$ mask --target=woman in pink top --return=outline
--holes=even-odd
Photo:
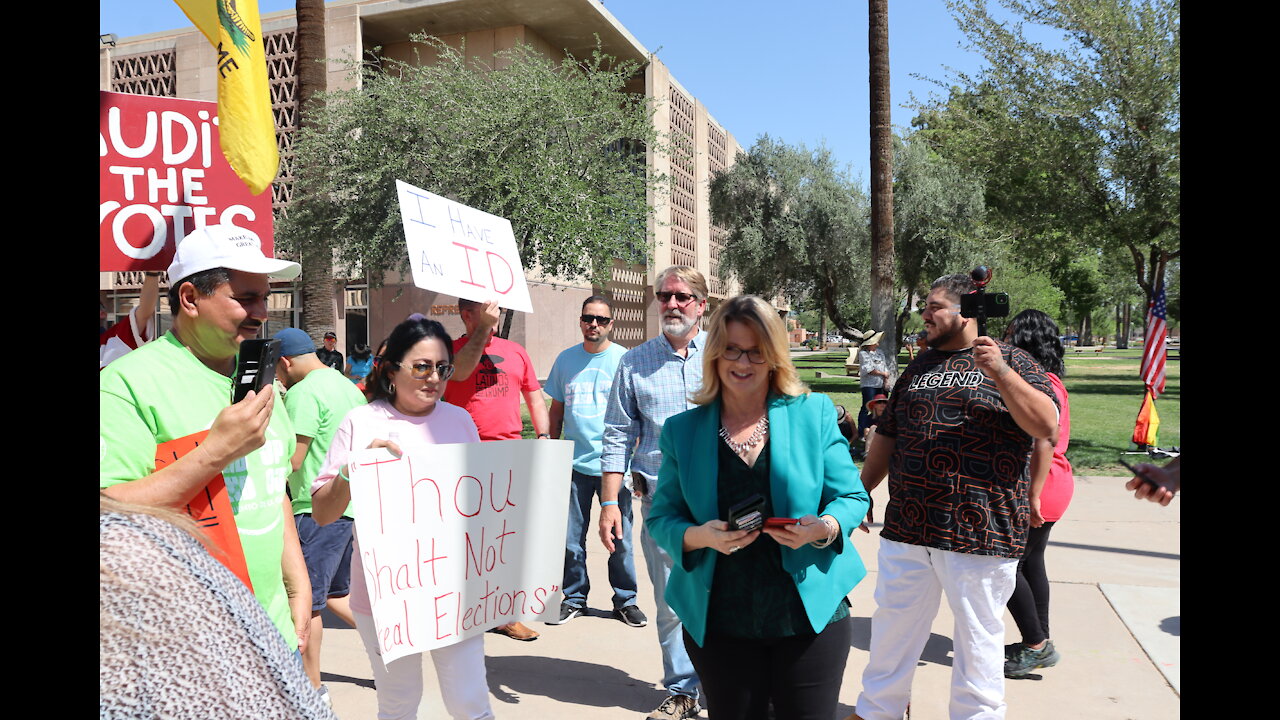
[[[323,467],[312,487],[313,519],[323,526],[340,516],[351,500],[348,459],[353,452],[366,448],[386,447],[395,454],[429,445],[480,441],[475,425],[467,411],[442,401],[443,389],[453,371],[452,341],[439,321],[410,318],[393,329],[373,376],[370,404],[350,410],[336,432]],[[421,654],[408,655],[385,665],[381,659],[357,539],[352,556],[350,604],[375,677],[380,720],[415,719],[423,690]],[[445,707],[456,720],[480,720],[494,717],[490,707],[482,636],[477,636],[431,651]]]
[[[1022,635],[1022,642],[1006,646],[1005,677],[1020,677],[1037,668],[1054,666],[1061,658],[1049,637],[1049,584],[1044,562],[1044,554],[1051,529],[1064,513],[1073,493],[1074,483],[1071,466],[1065,455],[1070,433],[1070,413],[1067,393],[1060,377],[1064,373],[1063,350],[1057,325],[1048,315],[1040,311],[1028,309],[1016,315],[1006,332],[1005,341],[1030,353],[1046,370],[1059,404],[1059,422],[1056,442],[1036,439],[1031,460],[1031,526],[1025,552],[1019,562],[1016,588],[1007,605]]]

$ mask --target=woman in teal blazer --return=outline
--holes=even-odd
[[[766,718],[771,703],[779,719],[833,718],[851,639],[847,594],[867,573],[849,538],[868,510],[868,497],[837,426],[835,408],[826,396],[809,394],[790,361],[786,332],[777,312],[757,296],[740,296],[726,301],[712,318],[704,356],[703,387],[692,400],[700,406],[666,420],[660,440],[663,461],[646,529],[675,560],[664,598],[684,623],[685,647],[699,675],[711,718]],[[794,524],[739,529],[728,526],[729,508],[759,495],[762,517],[794,518]]]

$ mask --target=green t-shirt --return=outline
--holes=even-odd
[[[323,466],[331,440],[348,412],[355,407],[366,404],[365,396],[337,370],[327,367],[309,372],[302,380],[287,390],[284,401],[296,434],[312,438],[308,451],[299,470],[289,475],[288,484],[294,514],[312,512],[311,485]],[[353,507],[349,504],[343,514],[351,518]]]
[[[171,332],[113,362],[100,372],[100,489],[145,477],[155,470],[156,445],[209,429],[218,413],[230,405],[231,379],[205,367]],[[296,435],[277,388],[275,402],[263,447],[230,464],[223,473],[254,593],[291,648],[296,649],[297,639],[283,582],[281,563],[284,543],[283,503]]]

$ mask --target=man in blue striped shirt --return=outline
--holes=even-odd
[[[600,533],[603,544],[612,554],[615,539],[622,539],[623,522],[617,501],[630,460],[633,493],[641,502],[642,519],[650,513],[662,457],[657,445],[665,419],[695,406],[688,399],[700,388],[702,380],[702,353],[707,334],[699,326],[707,304],[707,285],[702,273],[690,266],[671,266],[657,275],[654,292],[661,311],[661,334],[628,351],[620,360],[606,411],[601,466],[602,471]],[[681,622],[664,600],[665,587],[674,562],[642,526],[641,546],[655,594],[656,622],[663,659],[663,683],[670,696],[648,718],[681,720],[699,713],[699,680],[684,647]]]

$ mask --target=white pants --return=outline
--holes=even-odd
[[[494,716],[490,708],[484,656],[483,636],[479,635],[430,652],[437,674],[441,694],[446,710],[454,720],[492,720]],[[415,654],[400,658],[384,666],[372,616],[353,611],[358,631],[370,660],[377,691],[379,720],[416,720],[423,693],[422,654]]]
[[[878,579],[874,595],[878,607],[873,615],[869,663],[863,673],[863,688],[857,702],[857,714],[864,720],[901,720],[909,703],[912,678],[939,607],[940,595],[944,592],[955,619],[953,635],[954,658],[949,713],[951,720],[1002,720],[1005,716],[1003,665],[1004,609],[1015,587],[1017,559],[958,553],[880,539]]]

